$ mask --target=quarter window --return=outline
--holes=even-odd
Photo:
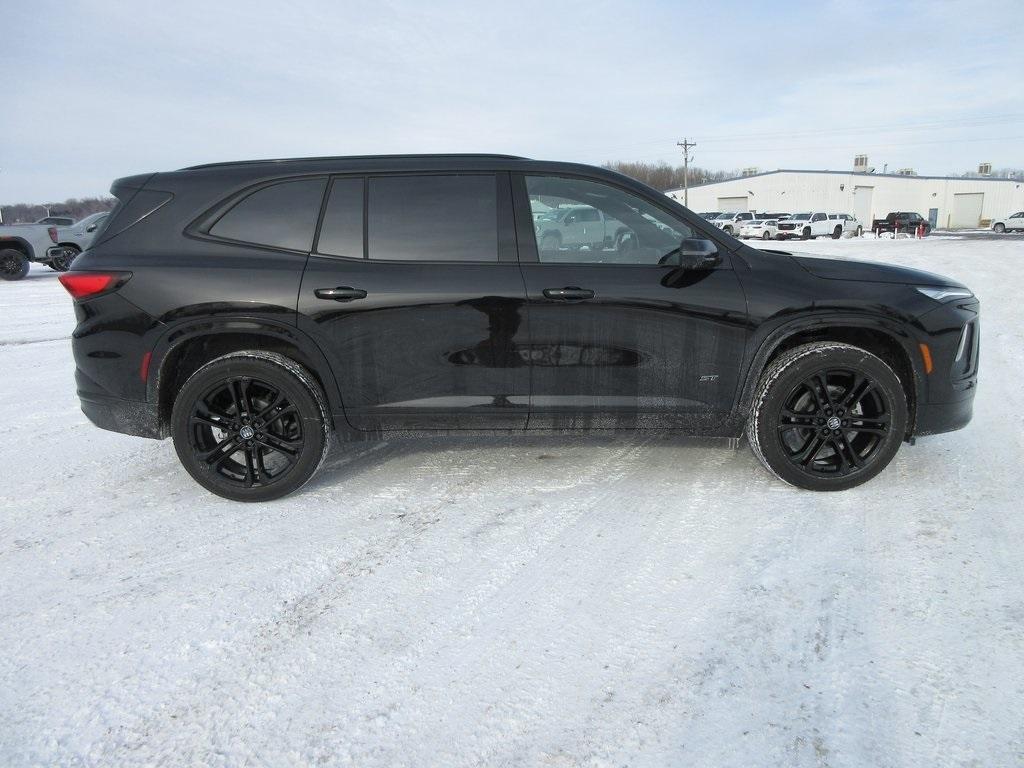
[[[497,178],[493,175],[439,175],[435,176],[395,176],[370,178],[368,190],[368,250],[370,259],[432,261],[498,261]]]
[[[563,177],[526,176],[526,187],[531,207],[536,210],[543,205],[551,210],[533,220],[536,237],[539,261],[545,263],[593,263],[658,265],[662,258],[678,249],[683,239],[694,237],[693,231],[685,221],[633,194],[600,182]],[[565,210],[578,210],[585,208],[595,211],[594,219],[579,226],[566,226]]]
[[[260,189],[246,196],[218,220],[209,231],[213,236],[260,245],[309,252],[311,245],[326,182],[323,178],[316,178],[277,183]]]
[[[360,178],[335,179],[332,183],[317,245],[317,253],[356,258],[363,258],[363,240],[364,180]]]

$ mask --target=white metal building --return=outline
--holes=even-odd
[[[689,187],[689,208],[695,212],[718,211],[724,212],[751,211],[795,213],[813,211],[852,213],[868,228],[874,218],[880,218],[892,211],[915,211],[939,228],[974,228],[988,226],[990,220],[1024,209],[1024,180],[999,178],[914,176],[840,171],[778,170]],[[681,202],[684,198],[683,189],[676,189],[665,193]]]

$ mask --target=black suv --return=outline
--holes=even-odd
[[[182,464],[197,481],[215,493],[237,500],[269,500],[301,487],[322,463],[331,442],[414,434],[652,430],[737,438],[745,431],[755,453],[776,476],[805,489],[840,490],[862,483],[884,469],[904,439],[961,428],[970,420],[979,356],[978,302],[967,288],[938,275],[887,265],[801,257],[747,247],[666,196],[624,176],[594,167],[493,155],[324,158],[224,163],[119,179],[111,188],[119,203],[96,241],[60,279],[75,299],[77,387],[85,414],[100,427],[151,438],[172,437]]]

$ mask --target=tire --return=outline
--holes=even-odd
[[[13,249],[0,250],[0,277],[6,281],[15,281],[23,279],[28,273],[30,268],[29,260],[20,251]]]
[[[856,229],[856,237],[860,238],[861,236],[862,238],[864,230],[862,226],[858,226]]]
[[[49,264],[50,268],[59,272],[65,272],[69,269],[75,258],[81,253],[81,249],[74,245],[64,246],[64,255],[57,259],[52,260]]]
[[[771,238],[771,234],[767,230],[763,232],[762,237],[763,240],[770,240]]]
[[[843,231],[842,226],[836,226],[832,234],[832,239],[837,240],[841,238]]]
[[[797,347],[783,354],[766,369],[756,389],[746,430],[747,438],[756,456],[776,477],[799,488],[818,491],[841,491],[869,481],[890,463],[904,437],[907,421],[907,399],[898,377],[884,361],[863,349],[839,342],[818,342]]]
[[[294,492],[308,481],[324,461],[329,448],[331,423],[324,395],[312,376],[298,363],[277,353],[245,351],[225,355],[204,365],[187,380],[175,398],[171,419],[171,432],[175,448],[182,465],[199,484],[216,495],[237,501],[252,502],[273,500]]]
[[[811,235],[811,230],[809,227],[805,227],[802,231],[801,239],[808,240],[813,239]]]
[[[994,232],[1002,234],[1006,231],[1005,224],[1001,223],[996,223],[993,227]]]

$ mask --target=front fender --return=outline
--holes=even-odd
[[[769,359],[776,350],[794,335],[835,328],[869,330],[884,334],[899,345],[910,362],[913,373],[913,388],[917,402],[922,402],[925,374],[920,356],[917,352],[918,341],[903,323],[883,316],[823,311],[803,314],[799,317],[772,328],[750,344],[743,365],[744,374],[734,410],[742,416],[749,412],[754,390]]]

